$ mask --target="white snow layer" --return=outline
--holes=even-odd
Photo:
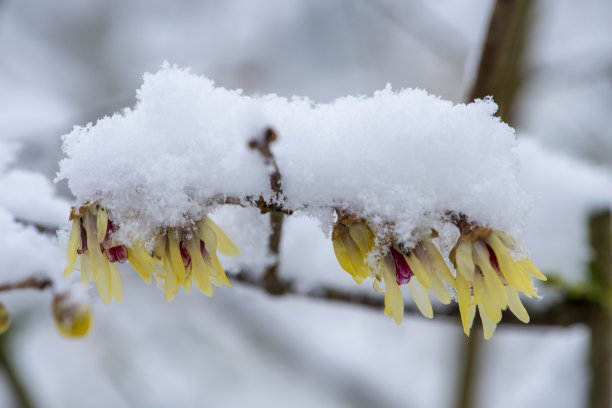
[[[65,159],[61,163],[57,180],[66,179],[79,204],[101,200],[124,231],[122,237],[145,237],[159,227],[185,225],[210,211],[212,198],[259,196],[272,197],[268,175],[270,170],[257,152],[248,148],[248,142],[270,126],[279,134],[279,140],[271,145],[281,172],[285,206],[292,209],[302,209],[329,222],[332,206],[347,208],[378,223],[393,222],[396,231],[408,241],[416,228],[431,226],[448,211],[461,212],[480,224],[520,236],[528,202],[515,177],[518,166],[514,130],[493,116],[498,106],[491,100],[480,100],[467,105],[456,105],[417,89],[394,91],[389,86],[370,97],[352,96],[340,98],[328,104],[317,104],[305,98],[288,99],[272,95],[249,97],[236,90],[216,88],[213,81],[166,64],[157,74],[145,74],[135,107],[83,127],[77,127],[64,138]]]
[[[16,222],[8,211],[0,206],[0,252],[0,259],[2,263],[0,270],[0,283],[17,282],[24,279],[36,276],[50,277],[54,279],[61,275],[57,272],[63,269],[65,256],[58,246],[54,239],[39,233],[34,227],[22,225]]]
[[[20,145],[15,142],[9,142],[0,138],[0,284],[10,283],[37,276],[44,276],[54,279],[58,278],[63,267],[65,256],[57,244],[55,236],[42,234],[35,227],[23,225],[29,223],[53,229],[67,221],[68,202],[56,195],[52,184],[41,174],[18,169],[7,170],[15,161]]]
[[[612,208],[612,176],[606,169],[548,149],[538,141],[528,138],[521,138],[518,153],[521,164],[519,182],[534,200],[534,205],[527,218],[527,233],[526,246],[532,254],[532,259],[543,272],[559,275],[571,282],[577,282],[587,278],[588,262],[591,256],[588,239],[588,218],[595,212]]]

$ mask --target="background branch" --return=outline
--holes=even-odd
[[[589,311],[600,304],[596,301],[581,299],[575,299],[563,298],[547,307],[529,310],[530,320],[530,325],[551,326],[560,326],[565,327],[579,323],[589,323]],[[384,309],[384,297],[375,295],[363,294],[323,285],[304,291],[299,291],[289,282],[283,282],[284,290],[275,295],[291,295],[299,297],[358,305],[361,306],[380,310]],[[227,276],[234,282],[238,282],[245,285],[268,292],[268,285],[265,276],[261,279],[255,278],[253,274],[242,271],[237,273],[226,272]],[[460,319],[459,308],[454,303],[447,306],[441,306],[434,309],[434,317]],[[518,320],[512,313],[505,311],[503,320],[504,324],[509,324],[525,326],[525,324]],[[421,315],[415,305],[407,304],[404,310],[407,315]],[[476,320],[473,327],[477,326]]]
[[[43,277],[31,277],[24,280],[14,283],[10,283],[0,284],[0,292],[15,290],[25,289],[44,290],[53,286],[53,282],[49,278]]]
[[[271,143],[277,140],[277,136],[273,129],[267,128],[260,139],[252,139],[249,144],[249,148],[259,151],[266,165],[272,166],[272,170],[270,173],[270,186],[275,195],[274,203],[266,203],[262,196],[255,203],[262,213],[270,212],[271,233],[270,234],[268,247],[269,251],[274,257],[274,261],[266,270],[264,276],[264,286],[268,293],[275,295],[280,295],[285,293],[289,288],[289,283],[280,280],[277,275],[277,271],[279,264],[279,252],[282,235],[282,227],[286,210],[282,207],[283,195],[280,171],[270,147]]]

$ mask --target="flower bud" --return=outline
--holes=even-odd
[[[3,303],[0,302],[0,334],[4,333],[10,326],[11,320],[10,316],[6,308]]]
[[[71,296],[71,291],[66,293],[58,294],[54,297],[52,306],[54,321],[59,332],[64,336],[70,338],[75,338],[82,337],[87,334],[91,326],[92,322],[90,305],[86,302],[76,296]]]

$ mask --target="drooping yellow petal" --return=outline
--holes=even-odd
[[[537,294],[533,288],[531,280],[521,270],[511,257],[506,248],[503,241],[500,237],[500,232],[494,232],[487,238],[487,242],[493,250],[497,258],[501,271],[509,285],[513,286],[519,290],[524,292],[528,297],[537,296]]]
[[[343,242],[346,249],[354,271],[356,272],[356,276],[359,276],[362,280],[369,276],[367,263],[365,263],[365,259],[358,247],[348,233],[339,239]]]
[[[431,280],[431,290],[441,303],[445,304],[449,304],[451,300],[451,296],[447,288],[442,281],[437,275],[438,274],[434,274],[430,276]]]
[[[496,328],[496,323],[492,322],[484,311],[481,305],[479,305],[478,308],[482,323],[483,327],[484,337],[487,340],[491,338]]]
[[[455,265],[457,269],[457,272],[463,274],[467,281],[471,282],[474,278],[475,271],[475,267],[472,255],[472,244],[466,241],[463,241],[457,245],[455,253]]]
[[[357,283],[360,284],[363,282],[363,277],[357,274],[354,268],[347,249],[342,240],[339,238],[332,241],[335,255],[338,262],[343,269],[350,274]]]
[[[107,305],[111,303],[112,295],[110,269],[107,262],[105,262],[107,267],[99,269],[98,275],[99,277],[96,283],[97,289],[99,296],[103,302]],[[92,261],[92,266],[96,263]],[[93,269],[95,270],[98,268],[94,267]]]
[[[534,278],[542,281],[546,281],[547,277],[538,270],[538,269],[529,258],[525,258],[517,262],[525,269],[525,270],[529,276],[534,277]]]
[[[396,281],[395,270],[395,265],[389,255],[377,264],[383,277],[385,284],[385,314],[388,316],[393,316],[395,323],[399,325],[403,319],[404,309],[404,304],[400,288]]]
[[[422,285],[426,288],[431,288],[431,283],[430,276],[429,272],[425,268],[421,261],[411,251],[407,254],[405,254],[397,248],[397,251],[403,255],[411,270]]]
[[[154,268],[152,264],[153,260],[146,250],[142,245],[138,244],[134,244],[131,248],[128,248],[128,261],[137,272],[139,275],[147,284],[151,282],[151,278],[154,271]]]
[[[374,246],[375,241],[373,233],[367,225],[362,223],[358,224],[355,224],[349,227],[349,232],[350,236],[356,244],[361,252],[363,257],[367,257],[367,256]]]
[[[72,222],[72,225],[70,235],[68,242],[67,251],[67,264],[64,270],[64,276],[70,275],[73,271],[77,261],[78,251],[81,241],[81,230],[80,232],[81,220],[77,219]]]
[[[524,323],[529,323],[530,319],[527,311],[523,305],[521,301],[517,290],[513,287],[507,286],[506,289],[508,296],[508,303],[509,307],[512,312],[518,319]]]
[[[208,272],[200,250],[199,240],[197,237],[188,241],[187,242],[187,248],[191,257],[192,267],[192,274],[197,286],[203,294],[209,297],[213,295],[213,289],[210,283]]]
[[[202,241],[204,241],[206,251],[210,253],[215,253],[217,250],[218,241],[217,243],[217,236],[214,230],[205,222],[199,223],[198,233]]]
[[[216,235],[217,240],[218,250],[223,254],[227,256],[233,256],[241,254],[238,249],[234,244],[227,236],[219,226],[212,221],[209,217],[205,217],[204,222],[213,229]]]
[[[97,232],[96,221],[90,211],[84,216],[85,222],[85,228],[87,232],[87,243],[88,247],[87,252],[89,256],[94,274],[94,280],[96,280],[98,293],[102,301],[106,304],[110,304],[112,299],[109,263],[107,259],[102,253],[100,249],[100,244],[97,240]]]
[[[481,241],[477,241],[472,245],[473,249],[473,257],[475,262],[480,268],[484,276],[485,284],[492,298],[499,307],[500,309],[504,309],[507,305],[508,301],[506,292],[504,288],[504,285],[496,271],[493,268],[490,262],[489,253],[485,243]]]
[[[175,272],[178,285],[183,285],[185,280],[186,274],[185,268],[179,246],[180,242],[171,231],[168,234],[168,251],[170,258],[172,268]]]
[[[471,298],[472,298],[470,285],[469,283],[462,274],[457,274],[457,283],[456,283],[458,303],[463,327],[466,335],[469,336],[470,330],[472,326],[475,313],[475,306],[471,304]]]
[[[504,246],[502,241],[496,233],[491,233],[486,239],[487,243],[493,251],[498,262],[501,272],[508,283],[513,286],[518,287],[521,285],[514,267],[514,262]]]
[[[107,230],[108,226],[108,215],[106,211],[102,206],[98,206],[96,213],[97,235],[98,243],[102,243],[106,235]]]
[[[427,257],[430,261],[432,265],[433,271],[442,279],[448,284],[452,287],[454,287],[455,279],[452,275],[447,265],[439,251],[437,247],[429,240],[425,240],[423,243],[425,250],[426,248]]]
[[[110,276],[110,280],[112,297],[114,297],[117,302],[121,302],[123,295],[123,287],[121,279],[116,263],[109,262]]]
[[[433,318],[433,310],[428,296],[427,291],[424,287],[419,281],[414,279],[410,279],[408,283],[412,293],[415,302],[418,308],[422,315],[429,319]]]
[[[205,258],[210,277],[214,285],[218,287],[224,285],[231,287],[231,284],[228,279],[216,254],[210,252]]]
[[[498,304],[496,303],[496,299],[492,296],[490,292],[484,291],[482,302],[478,306],[482,305],[484,308],[484,310],[492,322],[498,324],[502,317],[502,311]]]
[[[168,302],[172,300],[178,291],[179,287],[176,275],[172,268],[171,262],[169,258],[169,254],[167,253],[163,260],[164,277],[165,285],[165,293],[166,301]]]
[[[474,280],[470,282],[472,286],[473,292],[473,296],[472,305],[476,305],[482,302],[484,298],[484,294],[486,290],[486,285],[484,281],[484,277],[479,273],[474,273]]]
[[[93,281],[97,281],[97,276],[95,276],[92,268],[90,259],[88,253],[84,253],[80,256],[81,266],[81,282],[86,285],[87,285]]]
[[[522,283],[516,288],[530,298],[533,297],[539,298],[540,297],[533,286],[533,282],[527,271],[523,265],[519,262],[515,262],[516,272],[517,270],[517,275]]]

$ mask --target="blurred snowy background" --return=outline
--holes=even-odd
[[[72,198],[65,183],[52,184],[61,154],[60,136],[79,126],[133,105],[143,72],[155,72],[165,60],[214,79],[220,86],[244,89],[246,94],[305,95],[322,102],[347,94],[369,94],[391,82],[394,88],[417,87],[461,103],[471,91],[494,2],[490,0],[359,0],[104,1],[100,0],[0,0],[0,260],[2,279],[37,273],[60,276],[64,254],[50,238],[22,225],[22,221],[50,227],[65,224]],[[135,274],[124,268],[125,301],[106,307],[93,296],[95,324],[88,338],[66,341],[54,330],[48,293],[20,291],[0,294],[13,318],[13,326],[1,339],[0,406],[77,407],[255,406],[260,407],[451,407],[457,405],[466,340],[458,320],[409,317],[398,327],[378,310],[290,297],[273,298],[263,292],[236,284],[233,289],[217,290],[213,299],[181,291],[173,302],[166,304],[160,291],[139,281]],[[611,206],[612,194],[612,3],[605,0],[537,0],[532,5],[518,93],[511,122],[524,142],[519,151],[524,168],[522,180],[535,199],[527,230],[531,258],[544,272],[554,272],[575,283],[585,279],[589,257],[586,222],[592,209]],[[565,329],[502,324],[492,340],[482,345],[481,370],[475,377],[478,407],[577,407],[585,405],[588,384],[587,353],[590,332],[580,324]],[[351,278],[336,265],[331,245],[315,222],[297,217],[288,221],[282,244],[281,274],[307,285],[318,277],[352,288]],[[227,220],[247,218],[244,214],[219,214],[220,223],[237,243],[258,240],[254,221],[250,231]]]

